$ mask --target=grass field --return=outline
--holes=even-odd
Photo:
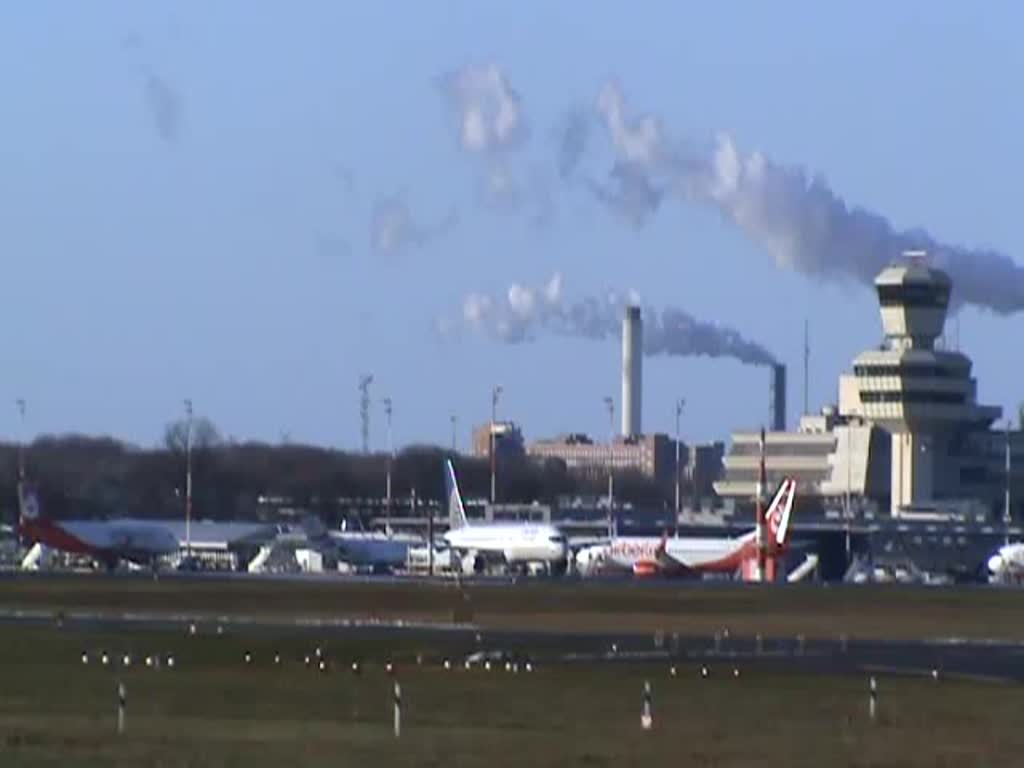
[[[201,621],[196,636],[180,630],[113,633],[56,626],[0,628],[0,765],[242,766],[323,765],[549,766],[692,765],[842,766],[1019,765],[1024,739],[1015,715],[1023,690],[1017,685],[887,676],[880,678],[880,719],[872,724],[867,717],[867,681],[863,675],[788,674],[766,667],[742,667],[736,679],[730,662],[712,666],[707,680],[692,666],[679,665],[677,677],[670,677],[668,663],[556,665],[540,661],[532,673],[461,669],[457,661],[476,647],[471,633],[424,636],[366,631],[323,636],[267,628],[246,634],[231,625],[219,636],[212,621]],[[708,633],[727,627],[736,634],[878,637],[1024,637],[1020,595],[1016,591],[890,588],[780,588],[528,583],[510,586],[372,582],[297,582],[85,577],[35,577],[0,580],[0,607],[119,613],[128,611],[213,616],[415,619],[472,621],[486,628]],[[383,664],[394,660],[406,703],[401,740],[391,733],[391,684]],[[653,685],[655,728],[644,733],[638,724],[643,680]],[[126,683],[129,703],[126,734],[115,735],[116,681]],[[144,657],[175,657],[175,668],[146,668]],[[329,664],[326,673],[314,668],[318,645]],[[456,659],[456,669],[444,671],[441,658]],[[134,660],[128,669],[117,662],[127,652]],[[101,651],[112,659],[108,667],[98,663]],[[360,675],[349,669],[354,659],[361,660]]]
[[[432,649],[353,639],[321,645],[332,666],[325,674],[305,666],[302,660],[317,644],[314,638],[159,633],[123,635],[95,634],[50,628],[4,628],[0,637],[0,764],[7,766],[282,766],[286,765],[459,766],[619,766],[623,765],[806,766],[1019,765],[1024,743],[1018,715],[1021,690],[1017,686],[880,677],[880,719],[872,725],[867,716],[867,683],[862,677],[783,675],[744,668],[737,680],[729,667],[713,667],[705,680],[694,666],[681,666],[673,679],[666,664],[562,666],[538,665],[533,672],[444,670]],[[382,666],[386,658],[395,658],[405,706],[401,739],[392,735],[391,678]],[[639,721],[642,681],[653,683],[655,726],[643,733]],[[116,680],[128,686],[127,733],[115,735]],[[174,654],[175,668],[149,669],[140,660],[151,654]],[[127,652],[135,657],[130,669],[112,661]],[[352,658],[364,660],[358,676],[349,669]],[[101,649],[113,658],[109,667],[98,662]],[[242,662],[245,650],[254,654],[251,666]],[[88,666],[79,660],[83,650],[91,654]],[[279,667],[272,662],[274,652],[283,655]],[[417,651],[425,654],[422,666],[415,662]]]
[[[762,588],[745,585],[700,586],[686,585],[655,587],[632,584],[526,583],[514,586],[474,584],[459,590],[453,583],[327,582],[79,577],[31,577],[0,580],[0,609],[30,608],[54,610],[137,611],[212,615],[232,613],[264,618],[339,617],[473,622],[486,628],[646,632],[660,630],[709,635],[725,627],[735,634],[778,636],[903,638],[950,637],[1024,639],[1024,592],[987,588],[961,589],[886,586],[870,587],[825,587],[796,585]]]

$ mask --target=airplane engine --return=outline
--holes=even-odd
[[[648,561],[639,561],[633,565],[633,572],[636,577],[652,577],[658,575],[659,570],[656,564]]]
[[[1001,555],[995,554],[988,560],[987,565],[989,572],[996,576],[1001,575],[1005,567],[1005,562]]]
[[[483,572],[485,565],[484,559],[476,553],[469,553],[461,558],[460,567],[463,574],[479,574]]]

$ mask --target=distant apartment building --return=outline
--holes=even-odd
[[[493,433],[495,455],[499,458],[524,456],[525,452],[525,446],[521,429],[512,421],[497,421],[477,426],[473,431],[472,440],[474,456],[483,457],[489,457],[491,449],[491,438]]]
[[[663,434],[618,437],[611,443],[596,443],[584,434],[575,433],[560,436],[553,439],[539,440],[529,444],[526,454],[535,459],[557,459],[563,461],[569,470],[585,474],[606,474],[610,466],[616,472],[634,471],[660,482],[673,482],[675,467],[675,442]],[[688,462],[688,447],[680,444],[680,464],[684,467]]]
[[[723,463],[725,452],[725,444],[719,440],[714,442],[694,444],[692,448],[693,461],[688,464],[684,471],[688,472],[689,483],[692,487],[692,495],[702,498],[707,498],[715,495],[714,484],[721,479],[723,472]],[[684,455],[685,446],[681,446],[681,456]]]

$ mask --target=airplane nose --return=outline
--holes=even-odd
[[[987,562],[988,570],[992,573],[1000,573],[1004,569],[1005,563],[1001,555],[995,554]]]

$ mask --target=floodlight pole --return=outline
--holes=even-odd
[[[495,439],[496,415],[499,398],[503,390],[502,386],[497,385],[492,388],[490,432],[489,437],[491,472],[491,503],[493,506],[496,502],[496,444]]]
[[[756,548],[757,582],[764,582],[766,574],[766,538],[764,513],[764,488],[766,481],[765,453],[766,449],[765,440],[765,431],[763,426],[760,431],[759,446],[759,465],[758,478],[756,486]]]
[[[25,462],[25,445],[26,435],[25,428],[26,400],[19,397],[16,401],[16,405],[19,412],[21,433],[19,438],[18,453],[18,479],[20,484],[24,484],[26,471]]]
[[[392,475],[393,453],[392,430],[392,416],[393,410],[391,397],[386,397],[382,399],[386,418],[387,439],[386,476],[386,513],[385,528],[387,535],[391,536],[392,491]]]
[[[676,528],[678,535],[678,529],[679,519],[681,512],[681,487],[680,478],[681,474],[680,461],[680,422],[685,404],[685,399],[680,398],[676,400],[675,413],[675,506]]]
[[[1005,430],[1005,476],[1004,520],[1005,532],[1005,544],[1009,546],[1010,534],[1010,528],[1012,524],[1011,503],[1011,446],[1010,437],[1011,421],[1007,418]]]
[[[613,506],[614,500],[614,434],[615,430],[614,425],[615,406],[613,397],[607,396],[604,399],[604,403],[607,409],[609,417],[609,433],[608,444],[609,448],[608,459],[608,494],[607,498],[608,506],[608,523],[609,537],[614,537],[615,531]]]
[[[185,504],[186,522],[186,557],[191,558],[191,525],[192,503],[192,451],[193,429],[193,405],[191,399],[184,399],[187,420],[186,427],[186,500]]]

